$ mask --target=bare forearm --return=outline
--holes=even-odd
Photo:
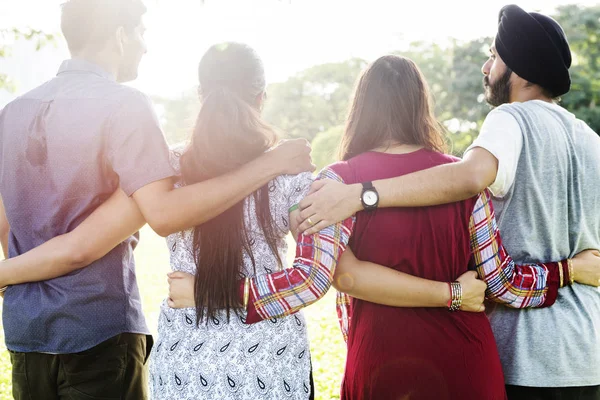
[[[334,278],[334,287],[339,290],[348,294],[353,297],[374,303],[397,307],[446,307],[450,298],[450,292],[447,283],[427,280],[372,263],[357,260],[348,262],[342,257]]]
[[[121,190],[117,190],[109,199],[100,206],[79,225],[72,232],[52,238],[41,245],[23,254],[0,262],[0,287],[8,285],[52,279],[69,273],[77,269],[85,267],[101,258],[143,226],[144,220],[135,202],[126,196]]]
[[[376,181],[374,185],[380,193],[380,207],[406,207],[439,205],[466,199],[477,195],[494,182],[498,169],[498,160],[486,150],[481,148],[475,148],[465,154],[464,160],[439,166],[391,179]]]
[[[87,261],[84,256],[79,256],[75,253],[67,235],[63,235],[55,238],[19,256],[4,260],[0,262],[0,287],[23,283],[40,281],[55,278],[66,274],[85,266]]]
[[[380,195],[379,207],[410,207],[438,205],[463,200],[475,196],[493,182],[482,181],[473,176],[475,172],[470,170],[465,164],[460,162],[444,165],[389,179],[373,182]]]
[[[195,184],[164,192],[154,198],[150,205],[144,201],[138,201],[138,193],[133,194],[147,222],[159,235],[164,236],[200,225],[222,213],[276,177],[278,173],[265,162],[264,156],[247,164],[242,168],[225,175]],[[144,187],[138,192],[144,197]]]

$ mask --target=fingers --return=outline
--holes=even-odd
[[[298,206],[301,212],[301,217],[303,213],[306,214],[306,210],[310,208],[312,206],[313,202],[314,196],[313,197],[309,191],[309,194],[302,199],[298,204]],[[311,192],[312,190],[312,185],[311,187]]]
[[[327,180],[325,179],[321,179],[314,181],[311,185],[308,195],[310,195],[316,192],[326,185],[327,184]]]
[[[302,208],[302,206],[299,206],[301,210],[300,213],[300,218],[304,221],[308,220],[308,218],[314,218],[317,213],[316,210],[317,209],[313,206],[311,205],[305,208]],[[313,219],[313,222],[319,222],[317,221]]]
[[[301,234],[307,234],[307,231],[313,226],[307,221],[305,221],[301,223],[298,228],[298,232]]]
[[[176,271],[174,272],[169,273],[166,275],[170,278],[168,279],[183,279],[185,278],[187,274],[183,272],[179,271]]]
[[[478,273],[476,271],[470,270],[466,272],[465,275],[466,276],[470,278],[478,279]]]
[[[324,229],[331,225],[331,223],[327,221],[323,220],[320,221],[313,226],[304,231],[303,232],[304,235],[312,235],[319,232]]]
[[[171,308],[177,308],[175,302],[170,298],[168,298],[167,301],[168,306]]]

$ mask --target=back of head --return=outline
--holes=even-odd
[[[340,159],[347,160],[366,151],[385,146],[400,144],[420,145],[431,150],[443,151],[445,146],[443,128],[434,117],[427,83],[419,69],[412,60],[400,56],[388,55],[380,58],[368,66],[359,78],[355,91],[340,149]]]
[[[527,81],[540,86],[553,98],[561,96],[569,91],[571,82],[569,72],[572,60],[571,53],[567,38],[561,26],[551,17],[537,13],[529,13],[515,5],[509,5],[502,8],[499,14],[499,21],[498,30],[495,40],[496,51],[508,68]]]
[[[189,184],[209,179],[226,173],[238,168],[261,155],[275,143],[276,136],[272,129],[261,119],[260,108],[265,88],[265,76],[262,62],[254,50],[245,44],[235,43],[223,43],[212,46],[205,54],[199,64],[199,94],[201,98],[201,107],[190,144],[181,158],[181,169],[184,180]],[[243,254],[247,254],[254,265],[251,243],[254,239],[245,223],[244,202],[240,202],[219,216],[194,229],[194,251],[197,268],[196,272],[195,295],[198,322],[217,315],[220,310],[236,310],[241,306],[238,295],[238,281],[244,273]],[[264,235],[264,239],[278,260],[277,241],[269,203],[269,191],[266,185],[253,194],[256,207],[256,216]]]
[[[276,138],[273,130],[260,118],[260,107],[266,83],[262,61],[254,50],[245,44],[237,43],[222,43],[213,46],[204,54],[199,65],[199,94],[201,98],[201,109],[198,116],[190,147],[183,160],[182,169],[186,182],[191,183],[218,176],[239,167],[257,157],[274,144]]]
[[[102,49],[106,43],[116,32],[119,27],[123,27],[126,31],[131,32],[141,24],[142,16],[146,13],[146,8],[140,0],[68,0],[62,5],[61,30],[67,42],[71,54],[77,54],[87,49]]]

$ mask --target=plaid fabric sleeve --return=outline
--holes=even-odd
[[[350,324],[352,318],[351,307],[351,298],[348,294],[338,291],[336,299],[336,308],[341,331],[345,341],[347,342],[348,335]]]
[[[487,190],[480,194],[477,200],[471,217],[469,226],[474,264],[480,278],[487,283],[486,297],[495,302],[502,303],[511,308],[546,307],[550,306],[555,302],[558,292],[560,263],[555,262],[529,265],[517,265],[506,251],[502,243],[495,216],[490,194]]]
[[[252,323],[271,318],[290,315],[322,298],[328,291],[332,283],[336,265],[347,245],[356,220],[352,217],[324,229],[318,233],[310,236],[300,235],[298,239],[293,267],[277,272],[253,277],[250,281],[250,288],[249,299],[247,308],[246,323]],[[329,167],[319,173],[318,179],[327,178],[343,182],[342,178]]]

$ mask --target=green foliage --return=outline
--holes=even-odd
[[[318,171],[328,165],[337,161],[337,154],[344,129],[344,126],[339,125],[317,134],[312,142],[312,154],[313,162],[316,166]]]
[[[25,29],[11,28],[9,29],[0,29],[0,59],[10,57],[11,53],[11,48],[10,43],[13,43],[18,40],[25,40],[34,42],[36,51],[48,44],[52,44],[56,45],[56,34],[48,34],[41,31],[30,28]],[[0,88],[11,92],[15,90],[15,85],[6,74],[0,72]]]
[[[566,33],[574,56],[571,70],[572,86],[571,91],[562,98],[561,104],[567,109],[589,124],[594,131],[600,133],[600,110],[597,106],[600,102],[600,5],[583,8],[573,5],[569,5],[557,8],[556,19],[560,22]]]
[[[288,137],[297,138],[305,138],[311,141],[317,134],[335,126],[343,124],[348,106],[348,102],[353,90],[354,84],[361,70],[366,66],[366,61],[359,59],[352,59],[344,62],[319,65],[305,70],[290,78],[285,82],[272,84],[267,89],[268,98],[263,114],[267,121],[283,131]]]
[[[312,142],[316,163],[320,166],[327,161],[333,161],[338,140],[333,137],[342,133],[339,127],[343,126],[356,79],[367,64],[364,60],[355,58],[342,62],[318,65],[302,71],[283,82],[270,85],[267,89],[268,98],[263,113],[266,120],[282,131],[284,136],[305,138]],[[413,43],[405,50],[394,53],[413,59],[421,69],[429,84],[435,103],[435,114],[447,127],[451,153],[460,156],[477,135],[482,123],[490,108],[484,100],[481,68],[486,59],[492,38],[486,37],[464,42],[451,40],[443,44],[420,42]],[[600,5],[583,8],[575,5],[558,7],[555,17],[567,32],[574,57],[574,63],[571,72],[573,83],[571,92],[563,97],[561,104],[589,124],[595,131],[600,132],[600,73]],[[190,133],[190,115],[198,108],[189,106],[188,102],[196,101],[196,97],[187,95],[166,105],[165,115],[167,136],[180,140]]]
[[[162,120],[162,125],[166,135],[167,141],[172,145],[183,142],[188,140],[192,134],[196,118],[200,108],[200,104],[196,90],[191,90],[181,94],[178,98],[172,98],[154,97],[153,100],[158,110]]]

